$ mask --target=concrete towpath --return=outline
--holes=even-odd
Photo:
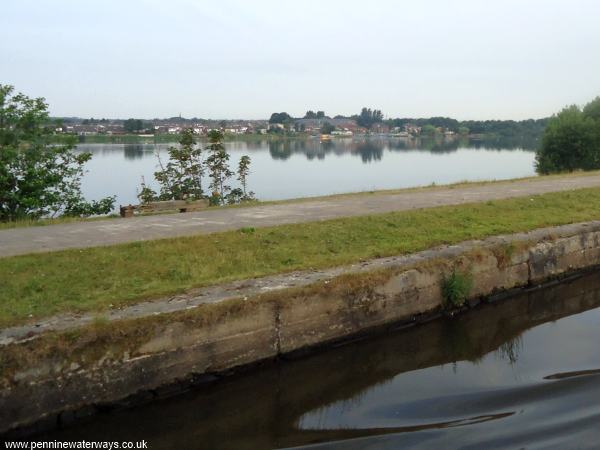
[[[194,213],[145,216],[131,218],[69,223],[45,226],[37,226],[0,230],[0,257],[4,257],[31,253],[109,245],[129,242],[217,232],[248,227],[263,227],[276,225],[317,221],[345,217],[365,215],[447,205],[452,205],[525,196],[592,187],[600,187],[600,174],[559,177],[555,176],[491,183],[427,188],[389,193],[359,194],[286,203],[278,203],[235,208],[211,209]]]

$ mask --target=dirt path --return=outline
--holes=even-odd
[[[0,230],[0,257],[39,252],[108,245],[136,241],[216,232],[247,227],[262,227],[285,224],[317,221],[343,217],[356,216],[446,205],[452,205],[516,197],[591,187],[600,187],[600,174],[575,176],[553,177],[451,187],[427,188],[389,194],[366,194],[296,202],[237,208],[214,209],[192,213],[137,217],[133,218],[71,223]]]

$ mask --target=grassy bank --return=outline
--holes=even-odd
[[[0,260],[0,326],[22,323],[61,312],[99,311],[132,303],[141,299],[179,292],[192,287],[300,269],[329,267],[375,257],[419,251],[430,247],[498,234],[524,231],[546,226],[600,219],[600,188],[595,188],[475,204],[435,208],[258,229],[250,229],[191,237],[134,243],[122,245],[6,258]]]
[[[55,218],[41,219],[36,220],[34,219],[25,219],[8,222],[0,222],[0,230],[25,227],[44,226],[71,223],[76,223],[103,220],[109,220],[119,218],[119,214],[111,214],[104,216],[83,218],[81,217],[67,217],[69,216]]]

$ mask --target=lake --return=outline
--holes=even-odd
[[[32,438],[42,440],[146,440],[151,449],[215,449],[257,450],[298,446],[328,449],[539,449],[596,449],[600,438],[600,351],[600,272],[590,274],[541,289],[521,293],[512,298],[474,308],[459,316],[443,318],[407,329],[391,331],[296,359],[269,363],[253,370],[199,386],[175,397],[159,399],[136,408],[103,413],[63,429]]]
[[[353,192],[412,187],[466,181],[505,179],[535,175],[534,166],[535,152],[520,142],[494,142],[459,140],[410,140],[397,138],[370,137],[366,138],[334,139],[321,143],[318,138],[274,141],[229,141],[224,144],[231,155],[231,167],[235,168],[241,155],[248,154],[252,160],[249,187],[260,200],[275,200]],[[87,172],[83,179],[82,189],[86,199],[97,199],[104,196],[117,195],[116,205],[138,203],[136,195],[143,175],[147,184],[154,187],[153,174],[157,169],[157,153],[166,162],[169,144],[78,144],[78,150],[92,152],[93,158],[86,166]]]

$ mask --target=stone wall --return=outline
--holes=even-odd
[[[600,221],[539,230],[533,232],[466,242],[458,245],[429,250],[409,256],[385,258],[328,272],[328,276],[292,287],[284,283],[249,296],[228,296],[172,312],[73,325],[66,329],[49,329],[34,335],[12,332],[17,338],[5,339],[0,347],[0,432],[31,425],[52,427],[108,406],[121,405],[171,394],[209,376],[289,353],[401,324],[411,324],[440,312],[445,307],[442,292],[443,279],[454,269],[471,275],[473,283],[469,298],[476,300],[499,292],[526,286],[534,286],[566,274],[597,266],[600,262]]]

